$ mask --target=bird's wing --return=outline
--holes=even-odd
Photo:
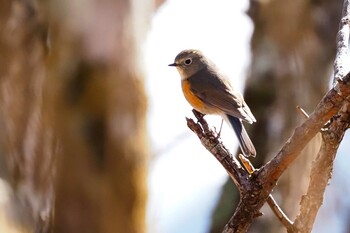
[[[254,117],[249,108],[245,102],[242,96],[239,92],[234,90],[225,76],[221,76],[218,78],[215,73],[208,70],[201,70],[195,74],[190,77],[188,81],[191,83],[191,91],[201,99],[204,103],[215,107],[221,110],[226,114],[242,119],[250,123],[252,123],[256,121]]]

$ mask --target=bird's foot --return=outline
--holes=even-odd
[[[216,135],[215,139],[219,139],[221,135],[222,128],[223,124],[223,119],[222,119],[219,131],[218,133],[215,127],[214,127],[216,134]]]

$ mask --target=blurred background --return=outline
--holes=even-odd
[[[195,135],[187,128],[185,117],[192,117],[191,109],[182,95],[179,76],[175,68],[167,67],[181,50],[192,48],[201,50],[229,76],[234,86],[243,93],[258,122],[246,126],[259,154],[252,162],[259,168],[275,155],[294,130],[305,119],[295,108],[298,104],[310,114],[331,85],[336,37],[343,0],[244,0],[240,1],[218,0],[154,0],[89,0],[84,2],[76,0],[9,0],[0,3],[0,233],[44,232],[185,233],[219,233],[233,213],[239,197],[236,188],[224,170],[211,154],[204,149]],[[326,191],[324,203],[319,211],[313,232],[350,233],[350,201],[346,198],[349,193],[349,136],[345,135],[335,162],[333,177]],[[320,140],[318,135],[280,179],[273,195],[292,221],[298,212],[300,198],[307,188],[312,160],[318,151]],[[263,206],[264,215],[255,221],[248,232],[286,232],[269,208]],[[224,124],[221,139],[233,154],[237,153],[237,142],[230,128]],[[220,128],[221,119],[213,116],[205,116],[211,127]]]

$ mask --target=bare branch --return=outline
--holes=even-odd
[[[323,202],[323,198],[326,187],[332,175],[334,161],[338,147],[346,130],[349,126],[350,118],[350,106],[349,102],[345,102],[338,114],[332,118],[326,129],[322,131],[322,143],[317,157],[312,166],[309,185],[307,192],[302,198],[300,205],[300,211],[294,223],[294,230],[289,232],[311,232],[318,211]],[[348,0],[344,0],[342,17],[337,38],[337,52],[334,64],[334,81],[342,82],[344,75],[349,71],[348,60],[349,62],[348,51],[348,45],[350,30],[349,23],[350,5]],[[339,89],[337,85],[335,89]]]
[[[297,108],[297,109],[305,118],[306,119],[310,118],[309,117],[309,116],[303,108],[302,109],[299,105],[295,107]]]
[[[350,71],[349,66],[348,45],[350,29],[349,25],[350,17],[349,19],[350,11],[350,5],[348,0],[344,0],[342,16],[339,27],[339,31],[337,35],[337,52],[334,64],[334,81],[333,79],[334,84],[338,81],[340,80]]]
[[[274,158],[264,166],[249,176],[248,172],[240,165],[236,158],[232,156],[222,143],[209,128],[203,117],[198,117],[198,124],[191,119],[187,119],[188,128],[195,132],[207,150],[211,152],[224,167],[231,177],[239,189],[241,196],[240,201],[233,216],[226,225],[223,231],[225,233],[231,233],[246,232],[254,218],[260,215],[260,209],[268,198],[278,179],[283,173],[297,157],[310,140],[319,132],[326,122],[330,120],[340,109],[346,99],[345,97],[350,96],[350,87],[349,83],[350,77],[349,73],[339,84],[339,90],[340,94],[334,89],[330,90],[319,103],[315,110],[305,122],[301,126],[297,127],[294,133]]]
[[[328,120],[338,112],[343,104],[344,98],[350,95],[350,87],[349,82],[350,76],[349,73],[339,85],[340,94],[339,95],[335,89],[331,89],[324,97],[320,102],[314,111],[310,116],[301,126],[297,127],[293,135],[286,143],[277,155],[259,171],[262,175],[262,183],[268,182],[267,183],[273,180],[277,180],[284,171],[294,160],[306,145],[320,130]]]
[[[275,157],[263,167],[252,174],[250,181],[251,186],[246,188],[247,189],[242,196],[239,204],[233,216],[225,227],[223,233],[246,232],[252,221],[255,216],[256,210],[261,208],[276,184],[276,182],[282,174],[298,156],[303,149],[307,144],[321,129],[328,120],[339,111],[345,99],[345,97],[350,95],[350,84],[349,86],[350,75],[348,74],[339,85],[339,95],[335,89],[330,90],[319,103],[315,110],[305,122],[301,126],[297,127],[293,135],[286,143]]]
[[[271,194],[270,194],[267,200],[267,202],[269,206],[273,212],[278,218],[282,224],[286,227],[287,230],[292,229],[293,229],[293,223],[283,211],[278,205]]]
[[[317,157],[312,166],[309,186],[306,194],[302,198],[300,212],[294,223],[295,229],[299,230],[289,232],[311,232],[317,213],[323,201],[323,196],[329,180],[331,178],[333,169],[333,164],[339,144],[341,141],[346,130],[349,126],[350,114],[350,105],[346,103],[338,115],[334,117],[327,131],[324,131],[322,137],[323,141]]]

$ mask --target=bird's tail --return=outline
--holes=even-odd
[[[234,130],[235,133],[238,139],[240,146],[241,149],[244,155],[244,156],[249,157],[251,156],[254,157],[256,156],[256,152],[255,148],[246,131],[240,119],[237,118],[229,115],[226,115],[227,119]]]

